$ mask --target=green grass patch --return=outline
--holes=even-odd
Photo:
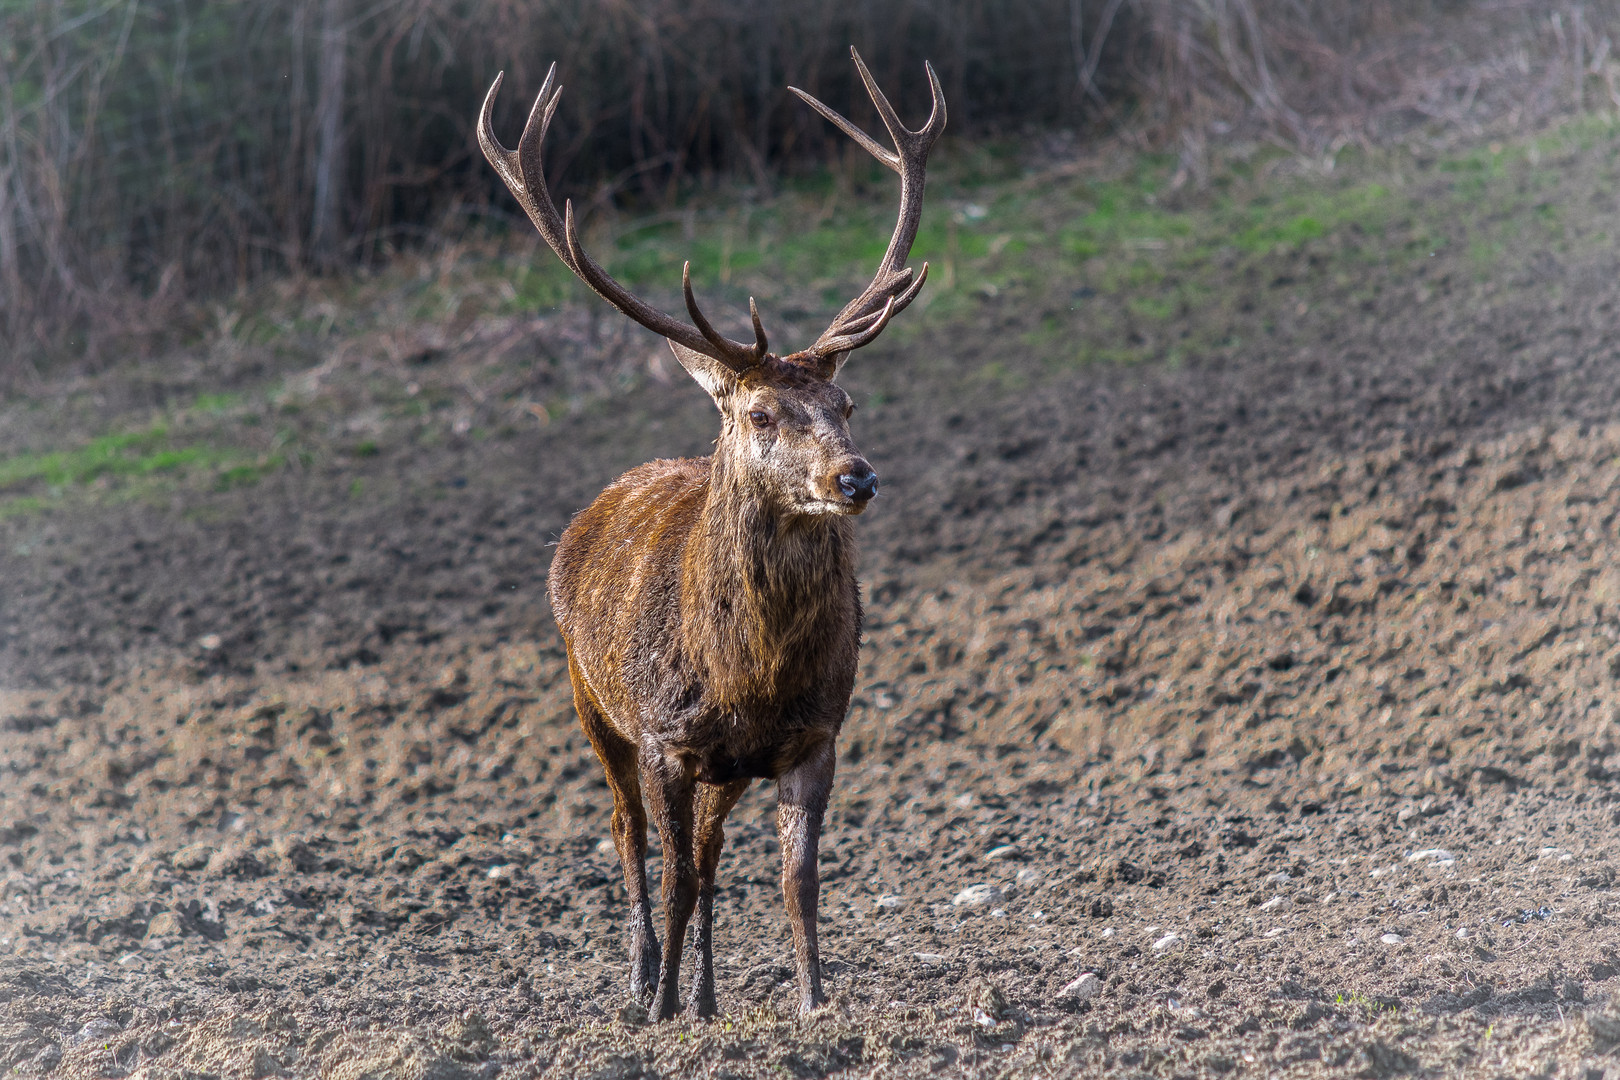
[[[140,476],[177,468],[197,459],[196,449],[178,450],[169,447],[166,426],[156,425],[142,431],[102,436],[77,449],[37,454],[22,454],[0,461],[0,492],[33,482],[50,487],[62,487],[88,483],[104,476]]]
[[[25,452],[0,459],[0,515],[11,516],[37,511],[75,496],[100,495],[138,497],[199,480],[218,490],[249,486],[283,464],[280,454],[258,455],[240,447],[196,441],[184,442],[163,422],[137,430],[103,435],[71,449],[33,453]],[[192,412],[207,413],[214,410],[193,403]]]
[[[272,454],[262,460],[234,465],[223,465],[218,469],[214,485],[217,490],[228,490],[238,488],[250,487],[258,483],[268,474],[280,468],[284,462],[284,458],[278,454]]]
[[[200,415],[211,416],[221,416],[229,413],[240,406],[243,402],[242,395],[234,393],[206,393],[198,396],[191,404],[190,411]]]

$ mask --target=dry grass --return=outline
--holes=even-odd
[[[1260,136],[1316,159],[1347,143],[1382,141],[1417,124],[1533,126],[1555,112],[1620,107],[1611,35],[1620,18],[1616,3],[1532,3],[1525,0],[1031,0],[1011,7],[968,0],[763,6],[742,0],[555,0],[534,4],[400,0],[362,8],[348,0],[281,0],[197,8],[119,0],[0,1],[0,388],[64,358],[96,365],[169,346],[206,326],[205,301],[270,274],[387,261],[396,251],[461,237],[476,223],[509,221],[502,193],[473,151],[469,128],[481,90],[499,68],[511,76],[499,123],[512,131],[547,62],[561,60],[568,88],[550,154],[562,191],[593,205],[667,203],[693,182],[728,174],[768,186],[777,172],[845,153],[827,126],[794,104],[782,87],[799,84],[860,118],[868,113],[843,50],[855,41],[908,115],[923,108],[922,59],[936,63],[952,105],[952,134],[978,136],[1105,125],[1141,145],[1179,145],[1188,175],[1201,180],[1210,140]]]

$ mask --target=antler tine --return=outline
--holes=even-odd
[[[498,73],[483,103],[477,127],[478,140],[485,155],[553,251],[574,271],[564,236],[563,223],[546,188],[541,147],[559,100],[562,88],[555,85],[556,66],[552,63],[528,117],[516,151],[507,150],[494,134],[491,121],[495,99],[504,80],[504,72]]]
[[[749,301],[750,313],[752,326],[756,336],[756,343],[754,347],[761,359],[768,351],[768,343],[754,297],[750,296]]]
[[[551,248],[571,271],[622,313],[653,332],[740,373],[761,362],[767,351],[765,334],[751,298],[750,307],[757,341],[751,347],[721,337],[698,311],[690,287],[689,272],[683,271],[688,309],[696,326],[691,326],[655,308],[631,294],[585,252],[578,238],[571,202],[566,200],[563,215],[559,215],[545,183],[542,145],[561,95],[561,86],[555,86],[556,64],[552,64],[531,110],[516,151],[506,149],[494,135],[491,122],[494,101],[505,75],[498,74],[484,100],[477,129],[480,148]]]
[[[823,357],[853,351],[871,342],[885,329],[896,308],[896,297],[890,296],[881,311],[876,314],[876,321],[864,330],[831,338],[824,336],[813,350]]]
[[[893,314],[899,314],[916,298],[927,278],[929,264],[925,260],[920,273],[905,291],[894,296],[895,303]],[[847,333],[856,333],[880,317],[882,312],[878,311],[849,321],[843,328]],[[913,272],[908,267],[899,277],[910,281]],[[880,290],[881,295],[887,290]]]
[[[885,148],[844,117],[811,95],[795,87],[789,86],[789,90],[849,136],[881,162],[899,173],[901,166],[898,156]]]
[[[824,358],[848,352],[872,341],[891,316],[914,300],[926,278],[926,265],[914,281],[912,271],[904,266],[919,227],[927,156],[946,124],[946,108],[940,83],[931,64],[924,64],[933,100],[929,120],[915,132],[905,127],[853,46],[850,53],[876,110],[895,143],[896,151],[889,151],[852,123],[805,92],[790,88],[799,97],[901,177],[901,195],[896,228],[874,278],[864,291],[844,308],[808,352]]]
[[[925,70],[930,83],[932,98],[932,106],[929,119],[922,129],[911,131],[901,123],[896,112],[871,75],[863,60],[852,45],[851,56],[879,114],[897,147],[904,154],[910,142],[924,156],[945,127],[945,115],[942,91],[931,63],[925,62]]]
[[[724,337],[717,332],[702,313],[696,301],[690,278],[690,261],[683,264],[683,292],[689,316],[696,327],[714,348],[734,357],[744,369],[761,361],[768,351],[768,342],[760,320],[754,299],[750,296],[750,310],[756,337],[754,345],[747,346]]]

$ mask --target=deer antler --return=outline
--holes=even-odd
[[[492,133],[491,118],[494,102],[505,74],[498,74],[484,100],[477,127],[480,148],[551,248],[570,270],[619,311],[648,329],[695,352],[711,358],[739,374],[760,363],[768,352],[768,342],[752,297],[749,305],[756,338],[751,346],[721,336],[700,312],[691,287],[688,262],[683,270],[683,291],[692,326],[656,309],[630,293],[585,252],[579,240],[571,200],[565,202],[564,215],[559,215],[545,182],[542,145],[561,94],[561,86],[555,86],[556,64],[552,64],[531,111],[515,152],[505,148]]]
[[[838,367],[842,362],[840,356],[868,344],[880,334],[892,316],[905,308],[918,294],[927,277],[927,262],[913,280],[913,270],[904,266],[920,224],[927,155],[946,125],[946,109],[940,84],[931,65],[925,64],[932,95],[932,110],[926,125],[916,132],[904,127],[854,47],[850,53],[877,111],[895,143],[897,152],[891,152],[855,125],[807,93],[790,86],[791,91],[901,177],[901,196],[896,231],[870,285],[844,308],[807,352]]]

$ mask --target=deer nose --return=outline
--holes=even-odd
[[[878,485],[878,477],[869,466],[861,465],[851,472],[839,475],[837,480],[840,491],[847,497],[857,502],[863,503],[875,496]]]

